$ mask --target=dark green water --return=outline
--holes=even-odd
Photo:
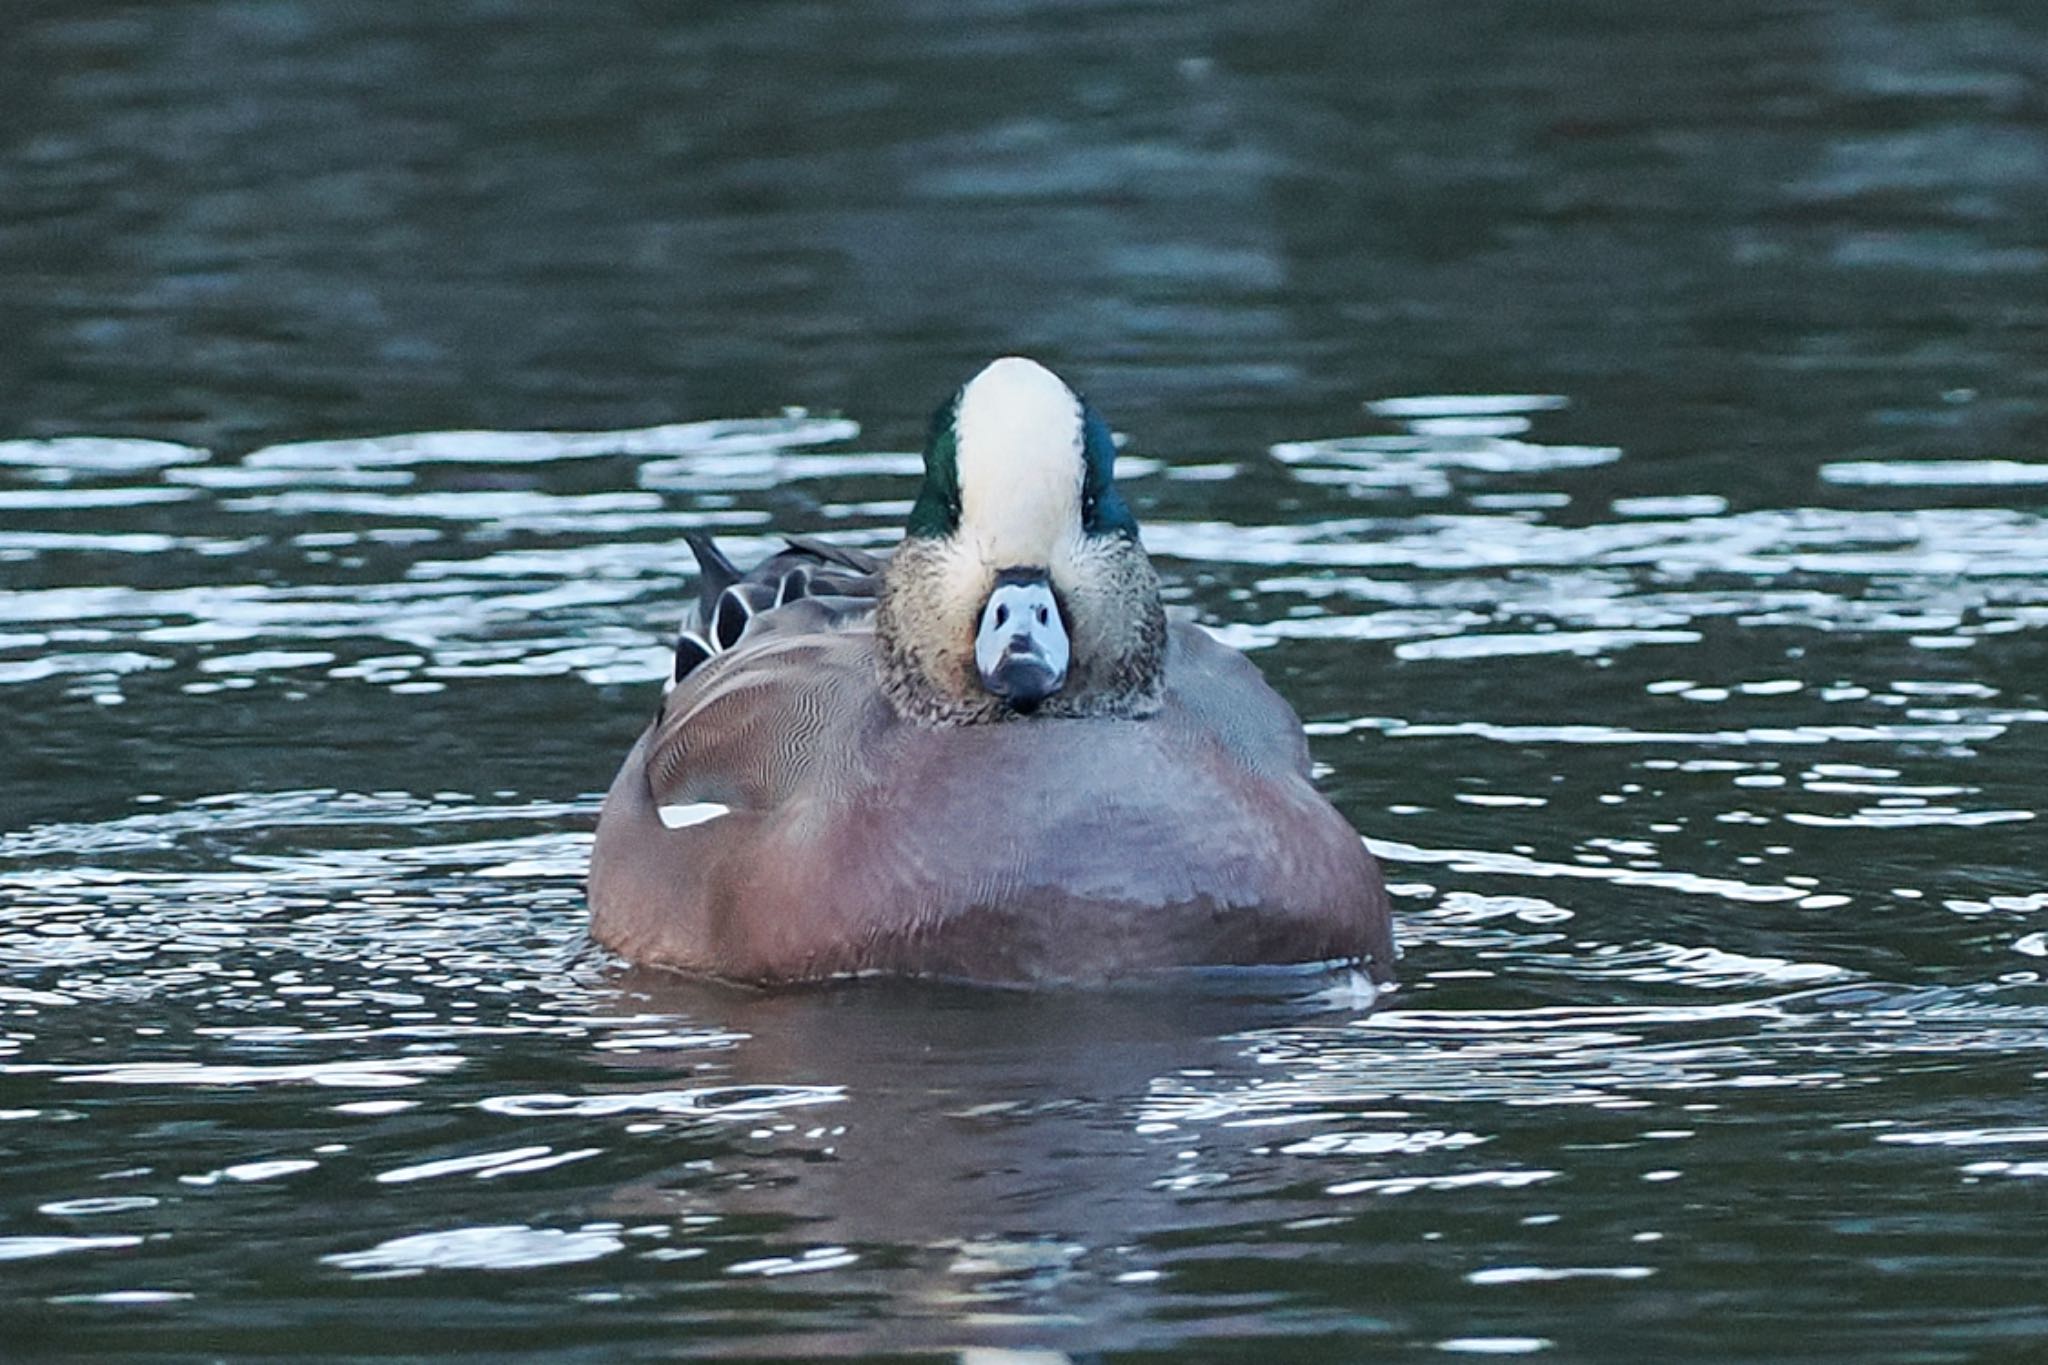
[[[1515,1353],[1576,1362],[2037,1360],[2048,1347],[2041,1241],[2048,1209],[2048,459],[2048,15],[2022,3],[1044,4],[14,3],[0,32],[0,1358],[120,1360],[896,1356],[1337,1361]],[[1310,723],[1329,792],[1381,853],[1396,888],[1405,985],[1375,1010],[1312,976],[1250,974],[1039,996],[876,985],[763,997],[627,972],[583,946],[581,880],[599,793],[654,701],[696,526],[717,528],[744,559],[786,529],[886,545],[908,507],[912,447],[931,403],[990,356],[1018,350],[1060,367],[1129,435],[1126,485],[1175,600],[1249,650]]]

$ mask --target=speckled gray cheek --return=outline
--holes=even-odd
[[[1040,715],[1066,717],[1139,717],[1157,710],[1163,687],[1165,620],[1156,575],[1141,547],[1132,537],[1087,537],[1066,568],[1071,577],[1059,587],[1075,645],[1067,685],[1038,709]],[[972,664],[973,617],[947,620],[945,580],[956,569],[946,541],[907,541],[885,571],[877,610],[878,662],[883,690],[904,717],[930,725],[986,723],[1014,718],[1009,708],[983,690]]]

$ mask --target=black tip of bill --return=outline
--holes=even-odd
[[[976,661],[983,687],[1021,713],[1030,714],[1064,685],[1070,656],[1070,644],[1057,600],[1044,571],[1004,570],[984,607],[976,636]]]

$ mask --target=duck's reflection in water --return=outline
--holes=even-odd
[[[1137,986],[1092,991],[1019,991],[881,982],[759,994],[636,969],[619,977],[621,1008],[682,1018],[739,1038],[721,1051],[638,1049],[621,1060],[662,1080],[633,1089],[704,1090],[706,1111],[726,1118],[728,1136],[711,1154],[619,1192],[612,1218],[672,1220],[681,1235],[747,1233],[752,1253],[725,1269],[773,1278],[823,1270],[888,1300],[890,1329],[906,1344],[1142,1341],[1145,1315],[1161,1306],[1161,1259],[1174,1231],[1238,1220],[1217,1158],[1239,1159],[1262,1138],[1247,1129],[1227,1154],[1208,1149],[1215,1130],[1194,1131],[1169,1112],[1179,1091],[1209,1091],[1257,1068],[1242,1034],[1294,1022],[1329,1022],[1331,973],[1290,970],[1175,974]],[[1288,1217],[1288,1196],[1260,1198],[1258,1220]],[[1329,1212],[1301,1195],[1298,1213]]]

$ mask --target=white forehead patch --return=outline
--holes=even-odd
[[[1051,371],[1028,358],[1008,357],[992,362],[963,388],[955,417],[956,453],[964,536],[976,543],[986,563],[998,568],[1048,564],[1056,546],[1080,534],[1080,506],[1084,472],[1081,408],[1078,397]]]

